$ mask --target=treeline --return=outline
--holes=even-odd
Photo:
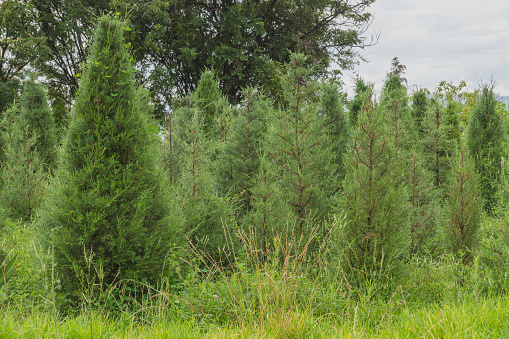
[[[460,88],[443,83],[434,95],[421,88],[409,97],[403,76],[404,69],[395,59],[378,99],[370,84],[358,79],[353,100],[348,100],[335,83],[321,80],[306,56],[294,53],[280,75],[281,90],[276,98],[257,87],[244,87],[240,104],[233,105],[221,92],[216,74],[211,70],[204,71],[194,93],[179,99],[163,126],[150,119],[153,106],[147,91],[134,83],[135,69],[123,33],[129,30],[125,23],[109,16],[100,18],[66,129],[58,131],[43,87],[31,78],[25,81],[20,101],[2,113],[2,219],[17,220],[37,229],[42,244],[53,251],[53,266],[61,283],[58,290],[60,301],[76,305],[92,284],[109,286],[119,281],[142,281],[155,286],[162,281],[179,282],[192,262],[198,269],[216,265],[229,266],[231,255],[242,258],[241,241],[247,242],[262,263],[279,260],[279,241],[285,240],[290,255],[304,252],[310,257],[328,256],[327,262],[340,262],[356,282],[368,278],[375,266],[392,266],[403,272],[405,263],[413,256],[438,256],[450,252],[467,265],[471,263],[485,236],[479,229],[483,216],[506,218],[507,184],[504,174],[507,132],[505,107],[497,100],[491,84],[464,99]],[[484,243],[492,255],[485,256],[504,269],[506,258],[499,254],[500,242]],[[507,233],[504,227],[489,235],[503,240]]]

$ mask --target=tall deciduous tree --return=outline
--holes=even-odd
[[[37,51],[42,40],[37,34],[37,29],[33,24],[35,19],[32,10],[32,5],[30,2],[6,0],[0,2],[0,112],[10,105],[18,94],[21,88],[21,75],[24,69],[31,61],[35,60],[34,55]]]
[[[261,86],[267,89],[272,87],[281,65],[289,61],[291,52],[304,52],[323,65],[322,72],[334,62],[343,69],[351,67],[359,57],[356,48],[370,45],[372,41],[365,34],[371,21],[369,7],[375,0],[320,0],[289,2],[285,1],[189,1],[179,0],[142,2],[129,0],[90,2],[75,0],[66,1],[44,0],[27,1],[23,0],[7,1],[2,3],[12,3],[21,8],[27,8],[30,18],[25,26],[34,29],[36,37],[41,37],[41,48],[29,50],[29,58],[46,78],[52,98],[58,96],[70,104],[78,88],[77,74],[81,73],[80,68],[85,59],[87,44],[91,37],[95,17],[106,11],[117,11],[129,18],[131,30],[126,36],[132,44],[137,67],[140,71],[136,76],[138,80],[147,86],[156,102],[156,116],[162,118],[176,97],[190,95],[195,89],[204,68],[214,68],[221,80],[222,91],[231,102],[240,103],[242,89],[249,86]],[[14,39],[26,36],[23,30],[17,30]]]
[[[154,283],[163,270],[166,256],[174,241],[178,242],[178,225],[170,225],[168,218],[170,207],[163,176],[156,156],[159,139],[150,124],[146,92],[135,87],[133,80],[133,67],[123,36],[126,26],[123,22],[106,16],[99,19],[90,56],[80,86],[69,128],[64,141],[59,168],[40,220],[48,237],[54,236],[56,266],[63,283],[62,292],[76,302],[84,291],[83,281],[95,281],[100,278],[106,286],[118,279],[145,277],[149,283]],[[89,259],[102,271],[99,278],[90,266]]]
[[[470,114],[470,120],[468,128],[468,135],[467,144],[470,156],[473,158],[476,170],[480,177],[481,185],[481,195],[484,200],[484,208],[490,212],[496,204],[497,194],[502,163],[502,158],[505,154],[507,138],[503,118],[497,109],[497,101],[492,86],[485,86],[475,107]]]

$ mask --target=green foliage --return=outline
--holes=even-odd
[[[471,112],[468,130],[467,146],[470,155],[474,161],[475,167],[480,179],[481,196],[484,201],[484,208],[491,213],[497,202],[497,195],[499,183],[499,179],[501,174],[502,158],[505,154],[506,150],[506,137],[505,126],[503,118],[497,110],[497,102],[493,90],[493,86],[485,86],[475,108]]]
[[[397,75],[389,75],[384,86],[380,102],[383,110],[385,110],[386,122],[391,139],[394,145],[394,159],[404,168],[408,167],[405,163],[410,158],[406,155],[412,147],[415,134],[414,125],[411,116],[406,90],[400,79]]]
[[[472,259],[472,253],[479,241],[477,232],[478,230],[481,216],[482,202],[478,185],[478,178],[473,165],[473,162],[465,150],[460,150],[453,166],[448,190],[449,202],[449,209],[448,213],[449,221],[447,229],[448,239],[453,253],[462,258],[463,262],[468,264]]]
[[[223,2],[216,7],[180,0],[169,2],[142,4],[134,15],[138,20],[132,22],[139,33],[134,33],[136,46],[143,46],[141,53],[145,53],[148,59],[153,60],[155,68],[150,77],[154,92],[163,93],[169,103],[174,95],[172,91],[180,95],[188,95],[193,91],[204,68],[214,68],[219,76],[223,93],[227,95],[230,102],[240,103],[242,89],[252,85],[269,91],[277,86],[278,66],[290,61],[290,54],[303,50],[323,66],[322,72],[334,61],[342,68],[348,68],[358,57],[352,46],[367,44],[361,28],[371,17],[367,10],[374,0],[360,0],[354,5],[335,1],[275,2],[261,3],[254,1]],[[124,4],[126,13],[131,9],[130,5]],[[337,24],[338,20],[343,21],[341,25]]]
[[[8,0],[0,2],[0,112],[9,107],[17,96],[21,86],[21,77],[23,69],[31,62],[35,60],[34,56],[38,51],[38,47],[42,40],[38,35],[36,27],[31,24],[35,18],[31,10],[32,6],[32,2],[26,3],[19,1]]]
[[[437,226],[439,210],[438,208],[439,200],[439,196],[436,188],[433,184],[433,177],[431,172],[425,168],[422,156],[418,150],[415,150],[409,154],[411,160],[405,174],[405,178],[409,193],[409,200],[411,207],[409,210],[409,221],[411,229],[411,250],[413,254],[435,253],[438,247],[437,234],[439,230]]]
[[[1,204],[3,211],[2,215],[7,216],[15,220],[21,219],[26,222],[32,221],[35,217],[36,210],[43,201],[49,177],[47,173],[45,164],[40,159],[36,142],[38,135],[25,127],[24,130],[17,130],[15,135],[16,143],[12,142],[8,145],[5,164],[2,170],[2,179],[3,185],[0,192]]]
[[[368,93],[369,87],[362,78],[358,78],[356,82],[355,89],[355,94],[354,98],[350,101],[348,105],[349,115],[349,120],[350,124],[355,125],[357,122],[358,116],[360,111],[362,110],[364,97],[365,93]]]
[[[415,125],[421,136],[424,133],[423,122],[426,113],[429,109],[429,101],[427,93],[425,89],[420,89],[413,94],[412,99],[412,116],[414,119]]]
[[[246,213],[242,221],[242,225],[253,234],[254,244],[260,251],[260,256],[264,259],[274,248],[273,237],[280,237],[283,239],[292,239],[291,234],[296,235],[293,229],[295,225],[294,214],[290,205],[281,200],[282,193],[280,188],[274,180],[270,165],[270,161],[266,155],[262,155],[259,159],[259,166],[258,171],[253,178],[253,187],[251,190],[250,202],[252,209]],[[299,237],[299,233],[295,236]]]
[[[62,283],[62,295],[74,302],[78,302],[87,287],[98,282],[107,286],[119,280],[136,278],[145,280],[153,285],[163,271],[168,251],[179,238],[179,227],[170,223],[170,207],[163,176],[158,164],[156,147],[159,140],[148,118],[147,94],[134,86],[133,69],[123,36],[126,27],[124,23],[106,16],[100,18],[91,50],[91,56],[84,73],[68,131],[64,140],[59,169],[53,182],[39,223],[43,227],[47,240],[54,233],[54,247],[58,273]]]
[[[271,160],[269,172],[273,175],[273,181],[280,189],[281,194],[280,199],[291,207],[297,220],[296,228],[296,234],[302,234],[305,225],[308,218],[321,218],[327,215],[329,208],[329,198],[335,187],[335,168],[331,163],[333,156],[331,150],[327,148],[329,142],[327,134],[323,133],[322,126],[318,112],[318,84],[311,79],[312,69],[305,67],[306,58],[301,54],[294,54],[291,61],[287,66],[287,72],[283,80],[283,95],[287,104],[284,109],[276,111],[267,134],[266,154]]]
[[[178,197],[184,221],[184,232],[191,250],[195,251],[210,259],[219,260],[226,242],[225,233],[228,233],[231,225],[230,220],[232,213],[228,198],[219,197],[213,192],[210,155],[211,149],[211,143],[204,133],[203,115],[201,111],[191,105],[187,105],[174,112],[177,125],[175,132],[177,138],[176,142],[181,144],[181,173],[178,182]]]
[[[14,265],[15,261],[16,263],[17,254],[15,254],[8,260],[7,261],[7,256],[2,256],[0,252],[0,281],[3,285],[5,289],[6,293],[8,293],[8,283],[15,273],[16,269]]]
[[[214,132],[214,124],[216,116],[218,102],[221,97],[221,92],[218,87],[218,82],[214,70],[207,70],[203,72],[197,85],[196,89],[193,93],[192,100],[200,111],[201,118],[203,122],[204,133],[208,134]]]
[[[340,202],[340,210],[345,211],[346,223],[344,238],[348,243],[347,259],[351,266],[357,269],[364,267],[369,272],[371,267],[377,263],[391,264],[390,258],[397,259],[406,253],[410,243],[410,230],[406,214],[407,197],[400,178],[397,174],[401,173],[387,124],[383,108],[372,101],[371,92],[363,96],[364,104],[358,119],[357,126],[352,132],[351,148],[346,158],[347,171],[344,186],[344,194]]]
[[[0,82],[0,112],[1,112],[8,108],[13,103],[20,86],[20,82],[15,79],[6,83],[4,83]]]
[[[225,145],[214,166],[214,171],[219,192],[223,196],[229,196],[234,197],[237,201],[240,217],[252,207],[251,200],[252,192],[256,180],[255,178],[259,171],[261,150],[264,144],[264,135],[267,129],[267,119],[272,113],[274,109],[271,102],[267,99],[257,90],[253,88],[244,89],[244,98],[239,108],[236,112],[236,116],[231,126],[230,133]]]
[[[422,127],[424,134],[422,138],[424,160],[427,165],[429,170],[433,172],[433,179],[435,187],[442,187],[442,193],[445,189],[449,172],[451,167],[452,158],[455,150],[455,141],[449,138],[451,127],[448,122],[448,118],[444,111],[444,107],[437,101],[432,101],[432,105],[426,113],[422,122]]]
[[[27,127],[30,132],[28,137],[32,137],[37,134],[35,145],[40,155],[41,161],[49,168],[54,168],[56,157],[56,133],[55,122],[47,101],[47,97],[42,85],[36,83],[34,79],[31,78],[24,82],[23,91],[20,101],[21,103],[21,110],[18,124],[22,130]],[[14,140],[15,144],[18,141]]]
[[[340,94],[338,86],[334,84],[324,84],[322,88],[322,92],[320,104],[319,114],[322,120],[323,127],[328,136],[329,147],[332,152],[333,157],[331,161],[333,165],[337,167],[337,180],[339,183],[344,179],[345,173],[345,168],[343,160],[344,155],[347,149],[347,144],[349,140],[349,126],[347,117],[344,111],[344,104],[343,99]]]

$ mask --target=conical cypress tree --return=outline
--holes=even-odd
[[[383,257],[390,258],[396,255],[403,255],[408,250],[410,242],[410,231],[405,213],[407,201],[406,195],[403,191],[401,181],[398,175],[400,170],[394,156],[394,145],[388,132],[384,115],[384,110],[373,102],[370,93],[364,96],[365,103],[359,115],[356,128],[352,131],[351,146],[346,158],[347,173],[344,183],[344,194],[341,199],[340,206],[346,215],[345,239],[350,242],[347,253],[350,264],[356,268],[365,267],[369,270],[372,265],[383,261]]]
[[[503,118],[496,108],[497,103],[492,87],[486,85],[483,89],[477,104],[470,115],[470,120],[468,128],[467,146],[469,151],[469,155],[473,158],[476,170],[480,177],[481,191],[481,195],[484,200],[484,208],[490,212],[496,204],[497,195],[499,183],[499,178],[501,173],[502,159],[505,153],[506,135]]]
[[[149,121],[146,93],[135,88],[133,77],[134,70],[123,37],[125,23],[107,16],[99,19],[91,49],[91,56],[84,73],[59,161],[59,168],[40,220],[49,240],[53,237],[55,254],[56,268],[62,281],[62,292],[76,302],[88,286],[83,286],[83,281],[100,281],[107,286],[115,281],[132,278],[147,279],[147,283],[154,283],[163,271],[167,254],[174,241],[179,241],[177,226],[169,227],[169,201],[165,191],[164,177],[158,165],[157,150],[159,139]],[[101,273],[99,278],[90,267],[90,259]]]
[[[422,126],[424,117],[429,108],[429,101],[426,93],[424,89],[420,89],[413,94],[412,99],[412,116],[414,119],[416,128],[422,136],[424,131]]]
[[[327,133],[329,142],[329,147],[333,154],[332,163],[337,169],[337,179],[339,186],[345,175],[345,168],[343,160],[343,157],[346,151],[349,138],[349,126],[347,118],[343,108],[343,101],[340,95],[337,85],[331,84],[323,84],[322,91],[319,114],[323,122],[324,131]]]
[[[47,96],[42,85],[35,82],[33,78],[29,78],[24,84],[20,101],[21,103],[21,110],[19,118],[19,125],[22,131],[28,125],[29,131],[38,136],[35,144],[33,145],[37,147],[42,162],[48,166],[53,167],[56,157],[56,128],[55,122],[47,101]]]
[[[455,160],[451,174],[448,190],[449,202],[449,221],[447,229],[450,243],[453,253],[457,255],[461,254],[464,263],[470,262],[472,258],[472,253],[478,241],[477,231],[479,227],[482,207],[482,199],[479,194],[478,180],[472,160],[464,149],[459,152]]]
[[[358,78],[356,82],[354,98],[350,102],[348,106],[349,114],[349,121],[352,125],[356,125],[358,115],[363,105],[363,100],[364,96],[369,90],[369,86],[365,84],[362,78]]]

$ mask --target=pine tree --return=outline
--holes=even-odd
[[[265,155],[261,155],[259,159],[260,164],[258,169],[258,173],[254,176],[254,185],[251,191],[251,196],[250,201],[252,208],[247,212],[242,220],[242,224],[244,229],[253,234],[256,247],[260,254],[262,260],[266,259],[270,252],[274,250],[272,239],[276,238],[283,239],[289,243],[295,240],[291,239],[292,228],[294,223],[293,212],[290,206],[280,199],[281,193],[278,187],[273,181],[273,176],[270,172],[270,161]]]
[[[0,123],[0,167],[4,166],[6,155],[6,151],[7,149],[13,141],[13,134],[15,129],[19,132],[19,128],[16,126],[15,122],[19,120],[20,110],[18,103],[14,103],[2,113],[2,117]]]
[[[273,110],[271,102],[263,97],[259,91],[253,88],[246,88],[243,93],[244,99],[231,128],[230,135],[227,141],[224,149],[214,166],[216,179],[219,191],[222,196],[232,196],[239,200],[239,212],[241,216],[246,212],[252,208],[251,201],[252,190],[255,185],[255,178],[259,170],[261,151],[264,144],[264,135],[267,129],[267,117]]]
[[[375,262],[381,262],[383,256],[389,258],[395,255],[403,255],[409,247],[410,241],[410,231],[405,214],[407,199],[406,195],[403,191],[400,177],[394,174],[400,172],[395,157],[394,145],[388,132],[382,107],[372,101],[371,92],[363,97],[364,104],[358,118],[357,126],[352,132],[351,147],[346,158],[347,173],[344,183],[344,194],[339,205],[346,215],[346,225],[344,237],[349,241],[348,259],[351,265],[358,268],[365,266],[369,269]]]
[[[170,225],[168,218],[170,208],[163,175],[158,163],[157,150],[159,139],[148,117],[147,91],[136,89],[133,79],[133,66],[123,38],[125,24],[117,19],[106,16],[99,19],[91,49],[91,56],[84,73],[67,134],[64,140],[59,167],[40,220],[48,239],[54,238],[56,267],[62,282],[62,292],[72,301],[77,302],[84,292],[83,281],[93,282],[101,279],[104,286],[123,279],[147,279],[147,283],[154,284],[165,266],[166,257],[171,246],[180,240],[178,225]],[[90,265],[90,258],[101,274],[99,278]]]
[[[36,144],[37,134],[29,131],[29,127],[25,127],[23,131],[15,131],[20,135],[16,135],[17,143],[9,143],[7,148],[5,165],[2,170],[2,179],[3,185],[0,196],[1,206],[3,210],[3,214],[15,220],[21,219],[26,222],[32,221],[35,216],[35,212],[42,202],[49,178],[44,165],[40,160]]]
[[[483,89],[477,104],[470,115],[470,120],[468,128],[467,146],[469,151],[469,155],[473,158],[476,171],[480,177],[481,195],[484,201],[484,207],[487,211],[491,211],[496,205],[502,159],[505,153],[506,133],[503,118],[496,108],[497,103],[492,86],[485,86]]]
[[[322,120],[323,127],[328,136],[329,143],[329,147],[333,154],[332,163],[337,169],[337,182],[340,184],[345,175],[345,168],[343,160],[343,157],[346,151],[349,138],[349,126],[347,118],[343,109],[343,101],[340,95],[337,85],[333,84],[324,84],[322,88],[323,92],[321,98],[319,114]]]
[[[422,138],[424,160],[427,165],[429,170],[433,172],[434,184],[437,187],[441,187],[443,192],[445,187],[451,166],[452,159],[456,145],[454,140],[450,140],[449,136],[451,128],[448,122],[447,116],[444,112],[443,106],[438,101],[433,101],[431,106],[425,115],[422,124],[424,134]]]
[[[399,163],[403,170],[408,167],[408,160],[411,158],[406,155],[414,145],[415,132],[407,97],[406,89],[402,84],[400,78],[396,75],[392,74],[388,74],[383,90],[380,104],[385,111],[386,122],[394,147],[394,159]]]
[[[305,224],[309,222],[310,218],[320,218],[327,214],[329,206],[328,198],[334,189],[335,181],[335,168],[331,165],[332,153],[327,147],[328,143],[327,135],[321,129],[322,125],[318,114],[317,95],[318,91],[317,84],[311,80],[312,69],[304,67],[306,59],[302,54],[294,54],[287,66],[287,73],[284,79],[283,93],[287,104],[283,109],[276,111],[272,124],[268,131],[266,152],[271,160],[272,167],[271,171],[281,192],[281,200],[291,207],[297,220],[296,229],[296,234],[303,234]]]
[[[412,116],[414,119],[416,128],[419,132],[421,136],[424,132],[423,126],[423,120],[425,115],[429,108],[429,101],[426,93],[424,89],[420,89],[420,90],[415,92],[412,97]]]
[[[409,221],[411,229],[411,243],[410,245],[412,253],[421,253],[425,250],[431,251],[435,248],[437,244],[434,240],[437,233],[437,190],[433,183],[433,177],[431,172],[425,168],[421,154],[420,149],[415,149],[409,154],[411,157],[411,162],[405,177],[408,186],[410,207],[409,212]]]
[[[184,220],[184,232],[191,250],[198,252],[206,258],[218,262],[221,257],[221,250],[226,246],[225,231],[229,231],[230,224],[230,218],[232,214],[229,199],[218,197],[213,190],[212,179],[210,164],[211,141],[205,136],[203,120],[200,110],[191,105],[187,105],[174,112],[177,124],[176,133],[182,149],[181,162],[181,177],[177,184],[180,189],[179,198]]]
[[[460,145],[461,132],[459,120],[459,113],[461,109],[461,105],[458,103],[453,101],[449,101],[446,106],[445,113],[447,117],[447,123],[449,126],[449,132],[447,136],[449,140],[453,141],[456,145]]]
[[[47,96],[42,85],[36,83],[33,78],[29,78],[24,84],[20,101],[21,103],[21,110],[19,118],[19,125],[22,131],[28,126],[30,132],[38,136],[36,141],[33,147],[37,146],[38,151],[42,162],[48,166],[53,167],[56,157],[56,144],[57,140],[56,133],[56,125],[47,100]]]
[[[215,119],[216,118],[218,102],[221,98],[221,91],[219,90],[218,83],[214,70],[207,70],[202,73],[196,89],[193,93],[192,100],[200,111],[204,126],[204,130],[206,134],[214,133]]]
[[[360,78],[356,79],[355,93],[354,98],[350,102],[348,106],[349,114],[349,120],[350,124],[355,125],[357,121],[358,115],[363,105],[363,100],[364,94],[369,91],[369,86],[365,84],[365,82]]]
[[[449,185],[449,222],[447,231],[451,247],[454,254],[462,256],[464,264],[470,262],[472,258],[472,253],[478,241],[477,231],[479,227],[482,207],[482,199],[479,194],[478,179],[472,161],[464,148],[458,154],[455,160],[451,174]]]
[[[182,144],[177,134],[177,124],[175,114],[173,113],[165,118],[166,125],[163,133],[162,152],[162,163],[170,182],[175,183],[179,180],[181,173]]]

